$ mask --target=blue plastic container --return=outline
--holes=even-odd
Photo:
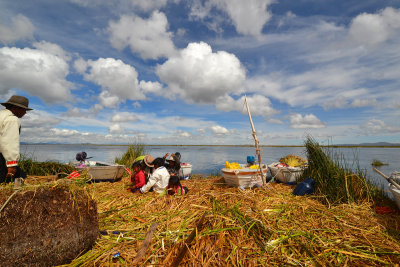
[[[314,188],[315,182],[313,179],[307,177],[303,182],[301,182],[297,185],[293,191],[293,193],[294,195],[303,196],[307,194],[311,194],[314,192]]]

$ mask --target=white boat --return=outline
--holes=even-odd
[[[400,209],[400,190],[395,187],[392,183],[389,183],[389,189],[392,193],[394,197],[394,199],[399,209]]]
[[[91,177],[92,181],[97,182],[108,181],[113,182],[121,180],[123,175],[125,171],[125,167],[124,165],[105,163],[106,162],[92,161],[86,161],[82,164],[78,165],[77,166],[75,162],[75,168],[76,168],[78,172],[83,172],[84,170],[88,170],[88,173]]]
[[[399,209],[400,209],[400,191],[393,183],[389,183],[389,189],[392,193],[394,197],[394,199]],[[389,180],[390,182],[392,178],[394,182],[398,184],[400,183],[400,173],[398,172],[394,172],[390,174]]]
[[[180,163],[181,167],[179,171],[179,175],[180,179],[182,179],[186,180],[190,178],[192,169],[192,165],[189,163]]]
[[[234,169],[222,168],[221,171],[222,171],[222,175],[226,183],[230,186],[234,186],[246,188],[252,187],[256,184],[262,185],[263,181],[260,175],[260,170],[258,169],[243,168],[239,169]],[[268,166],[264,165],[263,166],[262,170],[263,174],[263,178],[265,182],[265,178],[268,171]]]
[[[303,167],[290,167],[280,166],[283,165],[279,162],[276,162],[269,165],[268,166],[271,172],[272,177],[279,181],[283,183],[296,183],[298,179],[302,174],[305,168]]]

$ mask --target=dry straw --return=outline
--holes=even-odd
[[[333,265],[350,266],[371,266],[394,265],[400,261],[399,229],[400,219],[399,214],[381,215],[375,214],[368,201],[358,204],[341,204],[330,208],[321,203],[322,196],[301,197],[292,195],[293,187],[281,184],[271,184],[261,189],[243,190],[228,187],[221,177],[210,177],[206,179],[195,177],[195,179],[181,182],[191,190],[184,196],[160,197],[156,193],[134,194],[127,191],[128,178],[124,178],[121,182],[90,184],[86,186],[98,203],[100,229],[102,233],[93,249],[76,258],[69,266],[133,266],[139,252],[144,246],[146,236],[152,236],[139,265],[162,265],[173,266],[177,264],[192,266],[249,266],[264,265],[329,266]],[[152,225],[154,233],[148,234]]]

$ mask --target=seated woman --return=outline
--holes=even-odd
[[[181,167],[180,165],[180,161],[178,157],[174,154],[171,155],[171,156],[166,159],[167,163],[165,166],[170,174],[171,175],[179,176],[179,171]]]
[[[188,190],[188,188],[184,186],[181,185],[180,180],[178,176],[171,176],[167,187],[165,189],[162,195],[182,195],[187,194]]]
[[[143,156],[137,157],[135,160],[136,163],[137,161],[140,165],[145,177],[145,181],[147,182],[153,170],[153,166],[152,163],[154,160],[154,158],[150,155],[145,155]]]
[[[133,192],[134,193],[139,191],[141,187],[145,185],[145,175],[141,168],[140,162],[134,162],[132,165],[133,172],[131,176],[131,182],[134,185],[126,190]]]
[[[152,163],[153,166],[154,164],[154,170],[150,177],[149,178],[148,182],[141,188],[140,187],[140,192],[145,193],[149,192],[152,188],[154,192],[161,193],[162,193],[165,188],[168,184],[170,177],[170,175],[164,165],[164,159],[162,158],[156,158]]]

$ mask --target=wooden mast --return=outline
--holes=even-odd
[[[263,184],[265,186],[263,173],[262,169],[262,165],[261,150],[260,150],[258,138],[257,139],[256,133],[252,119],[249,106],[248,107],[247,97],[245,94],[245,102],[248,113],[249,118],[252,129],[252,133],[255,143],[256,152],[258,156],[259,168],[261,177]]]

